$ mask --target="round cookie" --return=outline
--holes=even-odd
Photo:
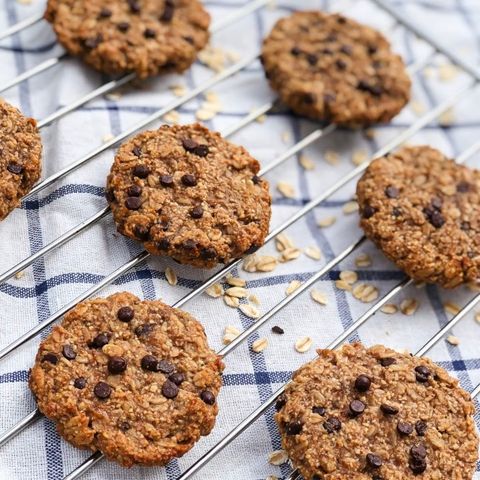
[[[30,377],[29,383],[42,413],[56,422],[59,433],[68,441],[77,447],[100,451],[108,458],[125,466],[140,465],[163,465],[187,452],[201,436],[209,434],[213,427],[218,410],[216,398],[220,388],[223,365],[220,359],[208,346],[203,327],[189,314],[170,307],[159,301],[142,301],[132,294],[124,292],[78,304],[41,344]]]
[[[140,79],[171,71],[181,72],[189,68],[196,58],[198,51],[204,48],[209,38],[210,17],[199,0],[48,0],[45,18],[51,23],[59,41],[71,55],[78,56],[95,69],[108,74],[121,74],[134,71]]]
[[[11,211],[19,205],[22,197],[27,194],[40,177],[41,173],[41,161],[42,145],[40,135],[34,119],[24,117],[19,110],[0,99],[0,220],[4,219]]]
[[[272,88],[279,93],[281,100],[297,114],[314,119],[352,127],[363,126],[391,120],[409,101],[411,82],[407,74],[402,59],[391,51],[390,44],[381,33],[338,14],[329,14],[316,11],[295,12],[294,14],[278,21],[263,43],[262,60],[266,75]]]
[[[345,346],[337,351],[319,350],[317,358],[299,369],[276,405],[278,412],[275,417],[282,435],[282,445],[305,480],[415,480],[472,480],[478,453],[478,441],[473,417],[474,407],[470,397],[447,372],[427,359],[399,353],[379,345],[367,349],[359,344]]]
[[[258,177],[259,163],[242,147],[234,145],[223,139],[217,132],[212,132],[198,124],[183,126],[162,126],[159,130],[143,132],[122,145],[117,154],[107,181],[107,195],[118,230],[126,236],[141,241],[149,252],[155,255],[167,255],[184,264],[208,268],[238,258],[259,248],[263,243],[268,230],[271,211],[268,183]]]
[[[447,288],[452,288],[464,282],[480,283],[480,172],[458,165],[437,150],[427,146],[403,148],[397,152],[375,160],[370,164],[356,187],[361,216],[361,226],[367,235],[390,259],[415,280],[439,284]]]

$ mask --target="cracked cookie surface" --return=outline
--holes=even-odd
[[[162,73],[174,71],[179,73],[187,69],[195,60],[198,52],[205,47],[209,38],[210,17],[199,0],[48,0],[45,17],[52,25],[59,41],[71,55],[79,56],[88,64],[97,70],[112,75],[135,72],[140,79]]]
[[[358,183],[357,192],[361,217],[361,226],[367,235],[390,259],[415,280],[438,284],[447,288],[452,288],[462,283],[470,282],[479,283],[480,279],[480,172],[457,164],[437,150],[428,146],[407,147],[372,162]]]
[[[42,145],[40,135],[35,120],[24,116],[19,110],[0,99],[0,220],[4,219],[14,209],[19,206],[22,197],[27,194],[38,180],[41,174],[41,163]]]
[[[107,297],[84,302],[75,307],[41,344],[30,377],[30,385],[42,413],[54,421],[60,434],[74,446],[100,451],[109,458],[125,466],[140,465],[163,465],[187,452],[201,436],[209,434],[213,427],[218,410],[216,400],[221,384],[222,361],[208,346],[203,327],[189,314],[156,301],[142,301],[132,294],[124,292]]]
[[[478,439],[473,418],[474,407],[470,397],[447,372],[428,359],[400,353],[379,345],[369,348],[355,344],[347,345],[336,351],[318,350],[318,358],[298,369],[284,394],[278,399],[276,419],[282,435],[282,445],[305,480],[419,480],[471,480],[474,474],[478,453]]]
[[[107,198],[110,204],[118,230],[124,235],[142,242],[151,254],[169,256],[181,263],[208,268],[238,258],[259,248],[263,243],[268,232],[271,210],[268,183],[257,176],[259,164],[243,147],[237,146],[223,139],[218,133],[210,131],[198,124],[182,126],[162,126],[159,130],[143,132],[121,146],[116,156],[107,183]]]
[[[264,41],[262,59],[266,75],[272,88],[279,93],[281,100],[297,114],[318,120],[354,127],[389,121],[402,109],[409,100],[411,83],[401,58],[392,52],[388,41],[377,31],[338,14],[328,14],[317,11],[295,12],[290,16],[279,20]]]

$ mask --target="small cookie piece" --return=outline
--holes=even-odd
[[[242,147],[234,145],[222,138],[218,133],[212,132],[198,124],[184,126],[162,126],[159,130],[143,132],[121,146],[116,156],[107,183],[107,195],[119,232],[131,238],[141,241],[149,252],[155,255],[167,255],[184,264],[208,268],[238,258],[259,248],[263,243],[268,230],[271,211],[268,183],[258,177],[259,163]]]
[[[452,288],[464,282],[480,282],[480,172],[458,165],[437,150],[427,146],[402,148],[397,152],[375,160],[370,164],[356,187],[361,216],[361,226],[367,235],[390,259],[415,280],[438,284],[446,288]]]
[[[56,423],[59,433],[68,441],[77,447],[100,451],[108,458],[125,466],[140,465],[163,465],[187,452],[201,436],[208,435],[213,428],[218,410],[216,400],[221,384],[222,361],[208,346],[203,327],[189,314],[170,307],[159,301],[142,301],[132,294],[124,292],[78,304],[41,344],[31,374],[29,382],[41,412]]]
[[[272,88],[279,93],[281,100],[297,114],[318,120],[354,127],[389,121],[402,109],[409,100],[411,84],[402,59],[391,51],[390,44],[381,33],[338,14],[329,14],[316,11],[303,11],[279,20],[263,43],[262,60],[266,75]]]
[[[0,220],[6,218],[9,213],[20,204],[21,198],[28,193],[41,176],[41,163],[42,145],[40,135],[34,119],[27,118],[17,109],[0,98]]]
[[[430,360],[400,353],[379,345],[367,349],[360,344],[344,345],[339,351],[318,350],[319,357],[297,370],[283,395],[277,402],[276,420],[282,435],[282,445],[305,480],[370,480],[374,479],[407,480],[421,479],[430,480],[471,480],[474,474],[478,453],[478,442],[473,415],[475,410],[469,394],[460,388],[457,381]]]
[[[79,56],[88,64],[97,70],[112,75],[134,72],[141,78],[173,71],[180,73],[190,67],[196,58],[198,52],[205,47],[209,38],[210,17],[199,0],[48,0],[45,18],[51,23],[59,41],[71,55]]]

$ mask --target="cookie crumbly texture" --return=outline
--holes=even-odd
[[[116,156],[107,183],[107,196],[119,231],[128,237],[141,241],[149,252],[155,255],[167,255],[184,264],[207,268],[238,258],[259,248],[263,243],[268,231],[271,212],[271,201],[267,182],[257,177],[259,163],[242,147],[234,145],[222,138],[218,133],[212,132],[198,124],[183,126],[162,126],[159,130],[141,133],[121,146]]]
[[[40,135],[34,119],[27,118],[17,109],[0,98],[0,220],[6,218],[9,213],[19,205],[22,197],[27,194],[40,177],[41,173],[41,163],[42,145]]]
[[[135,72],[140,79],[167,72],[183,72],[195,61],[198,52],[208,44],[210,17],[199,0],[48,0],[45,18],[51,23],[59,41],[71,55],[79,56],[88,64],[97,70],[112,75]]]
[[[411,83],[401,57],[393,53],[389,43],[381,33],[338,14],[329,14],[316,11],[303,11],[279,20],[263,43],[262,60],[266,75],[272,88],[279,93],[281,100],[297,114],[317,120],[353,127],[365,126],[381,122],[388,122],[409,102]]]
[[[371,163],[358,183],[357,192],[361,217],[361,226],[367,235],[390,259],[415,280],[438,284],[449,289],[465,282],[480,282],[480,172],[457,164],[437,150],[427,146],[402,148],[397,152],[375,160]]]
[[[473,417],[474,407],[470,397],[447,372],[429,360],[400,353],[379,345],[367,349],[359,344],[345,346],[338,351],[319,350],[317,358],[299,369],[277,404],[276,420],[281,431],[283,447],[305,480],[368,480],[377,479],[400,480],[472,480],[478,453],[478,441]]]
[[[209,434],[213,427],[218,410],[216,398],[220,388],[223,365],[220,359],[208,346],[203,327],[189,314],[170,307],[159,301],[142,301],[130,293],[118,293],[106,298],[100,298],[77,305],[41,344],[30,377],[30,385],[42,413],[56,422],[59,433],[68,441],[77,447],[100,451],[109,458],[125,466],[140,465],[163,465],[187,452],[201,436]]]

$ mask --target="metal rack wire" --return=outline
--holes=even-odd
[[[411,74],[418,72],[431,62],[435,55],[442,54],[472,77],[471,82],[452,97],[444,101],[425,114],[375,153],[372,158],[381,156],[396,148],[417,133],[464,97],[471,93],[480,80],[480,70],[469,64],[420,29],[406,17],[392,7],[384,0],[370,0],[391,15],[397,22],[423,39],[433,48],[432,53],[418,63],[408,66]],[[132,127],[97,149],[37,185],[29,195],[37,193],[93,159],[98,155],[167,113],[250,65],[259,55],[255,55],[234,65]],[[314,274],[290,295],[286,297],[248,328],[230,344],[217,352],[225,358],[279,312],[306,291],[367,240],[362,236]],[[78,303],[94,294],[148,257],[148,252],[143,252],[133,258],[38,325],[0,351],[0,361],[55,322]],[[286,386],[285,384],[265,401],[201,458],[176,479],[185,480],[195,474],[244,431],[273,405]],[[362,173],[369,166],[367,162],[358,166],[317,197],[309,202],[285,222],[271,231],[265,242],[270,242],[279,234],[302,218],[343,187]],[[42,256],[70,240],[93,224],[108,215],[109,209],[105,208],[61,236],[38,252],[0,275],[0,284]],[[406,277],[354,322],[338,337],[325,348],[333,349],[338,347],[363,325],[390,300],[413,281]],[[416,354],[423,357],[452,328],[460,322],[480,301],[480,293],[472,299],[442,328],[429,339]],[[334,131],[336,126],[330,125],[323,129],[316,130],[289,149],[259,173],[264,175],[306,147]],[[127,82],[126,77],[106,84],[40,122],[42,128],[88,101],[119,86],[118,82]],[[181,307],[220,280],[242,260],[237,260],[226,266],[172,306]],[[0,437],[0,447],[6,443],[41,416],[37,408]],[[225,137],[231,135],[274,107],[274,103],[269,102],[245,117],[238,124],[224,132]],[[97,451],[64,479],[71,480],[78,478],[104,457]],[[215,28],[223,28],[239,18],[264,6],[268,0],[255,0],[234,14],[228,22],[223,22]],[[12,86],[48,68],[44,63],[10,81]],[[463,163],[480,149],[480,142],[476,142],[460,155],[456,161]],[[39,21],[33,17],[9,29],[10,35]],[[301,477],[295,469],[289,478],[293,480]],[[61,56],[47,61],[55,64],[63,60]],[[480,384],[472,392],[473,398],[480,393]]]

